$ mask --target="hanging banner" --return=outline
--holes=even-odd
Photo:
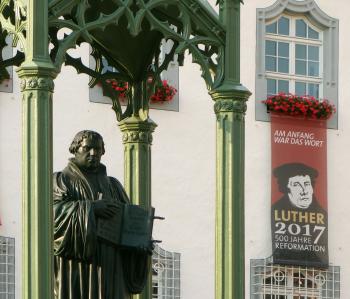
[[[271,217],[272,239],[273,259],[274,263],[324,267],[328,267],[328,229],[327,196],[327,139],[326,120],[311,120],[271,114],[271,163],[272,167],[271,190]]]

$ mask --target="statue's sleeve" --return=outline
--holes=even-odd
[[[131,203],[130,202],[129,198],[125,191],[125,190],[122,185],[117,179],[113,177],[109,177],[110,186],[111,188],[111,192],[116,199],[118,201],[127,204]]]
[[[148,275],[150,268],[151,260],[151,256],[148,254],[140,251],[132,250],[126,250],[122,252],[123,266],[124,276],[126,285],[130,293],[137,294],[142,292],[144,288],[147,281]]]
[[[84,188],[76,186],[75,190],[67,177],[62,173],[55,173],[53,177],[53,191],[54,213],[54,253],[55,255],[70,259],[76,259],[88,262],[95,252],[96,244],[96,222],[92,207],[90,200],[86,200],[86,196],[84,196]]]
[[[130,249],[126,249],[121,252],[122,256],[123,269],[125,282],[128,289],[130,293],[136,294],[142,292],[147,281],[148,275],[150,268],[151,260],[151,256],[147,253],[142,251]],[[119,181],[112,177],[109,178],[113,187],[114,191],[113,193],[117,195],[118,201],[125,203],[131,203],[123,187]]]

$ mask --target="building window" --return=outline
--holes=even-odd
[[[15,238],[0,237],[0,299],[14,299],[15,297]]]
[[[255,260],[251,260],[251,299],[340,299],[340,267],[331,266],[327,269],[318,269],[309,267],[278,265],[271,263],[269,259],[259,259]]]
[[[163,250],[163,249],[158,246],[156,246],[153,253],[152,260],[152,299],[180,299],[180,254]]]
[[[280,92],[313,96],[317,98],[322,97],[322,85],[323,81],[322,74],[322,66],[320,61],[323,61],[322,56],[322,32],[313,26],[308,20],[303,17],[282,16],[278,19],[266,24],[265,27],[265,69],[267,97]]]
[[[257,45],[256,86],[256,120],[269,121],[269,116],[266,112],[266,107],[260,102],[269,96],[281,92],[313,96],[319,99],[327,99],[337,106],[338,96],[338,20],[331,18],[321,11],[313,0],[298,1],[286,0],[278,0],[275,4],[267,8],[257,9]],[[337,128],[337,114],[328,122],[329,128]]]
[[[170,61],[168,66],[166,70],[161,73],[161,80],[166,80],[168,84],[174,87],[177,91],[173,99],[170,101],[158,103],[150,103],[149,106],[152,109],[174,111],[179,112],[179,68],[178,55],[175,55],[172,61]],[[101,87],[97,85],[89,89],[89,100],[92,102],[108,104],[113,104],[110,98],[104,95]],[[173,45],[173,41],[169,40],[168,41],[162,40],[161,47],[161,51],[159,59],[161,64],[164,61],[165,55],[169,53]],[[102,73],[109,71],[117,71],[112,67],[108,66],[108,61],[104,57],[102,60],[103,68]],[[89,64],[90,68],[95,68],[96,63],[92,55],[90,55]],[[126,103],[121,102],[121,106],[126,105]]]

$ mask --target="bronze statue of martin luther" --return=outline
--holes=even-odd
[[[77,133],[69,149],[74,156],[63,171],[54,173],[53,180],[54,222],[54,260],[55,282],[55,299],[129,299],[131,294],[141,292],[147,279],[150,259],[150,250],[141,250],[129,248],[125,249],[99,239],[97,232],[97,224],[99,220],[107,220],[116,215],[120,204],[128,204],[129,200],[122,186],[117,179],[107,176],[106,167],[100,163],[101,158],[105,151],[103,139],[98,133],[86,130]]]

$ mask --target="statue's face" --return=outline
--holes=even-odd
[[[100,161],[103,154],[103,144],[101,139],[97,138],[84,138],[80,145],[80,146],[75,154],[75,160],[76,164],[82,168],[83,168],[91,170],[95,169],[100,165]]]
[[[311,205],[313,196],[313,189],[310,177],[309,175],[300,175],[289,178],[288,185],[289,192],[288,193],[289,198],[292,204],[297,207],[302,209],[306,209]]]

